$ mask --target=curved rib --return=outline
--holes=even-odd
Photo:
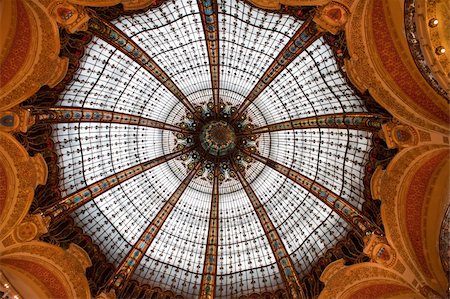
[[[297,119],[268,125],[243,132],[237,135],[246,135],[267,133],[271,132],[297,129],[318,128],[328,128],[351,129],[374,131],[380,130],[383,123],[391,119],[391,118],[380,114],[372,113],[363,112],[359,113],[338,113]]]
[[[239,180],[243,187],[256,213],[270,245],[277,263],[280,275],[281,275],[286,286],[286,289],[292,298],[306,298],[302,288],[301,283],[292,261],[274,225],[261,202],[243,175],[240,171],[238,166],[233,163],[233,167]]]
[[[328,206],[342,218],[347,222],[358,232],[363,236],[373,233],[383,235],[383,233],[379,227],[359,211],[359,210],[346,200],[325,187],[319,184],[298,172],[268,158],[263,157],[258,154],[247,152],[249,151],[244,151],[245,153],[264,164],[284,175],[299,185],[307,190]]]
[[[285,46],[259,80],[252,90],[239,107],[230,120],[234,122],[239,119],[247,108],[261,93],[283,70],[311,44],[320,37],[324,33],[319,31],[316,24],[311,19],[305,21]]]
[[[205,38],[207,45],[210,69],[212,88],[214,109],[216,116],[220,113],[219,108],[220,101],[219,96],[220,82],[219,78],[220,74],[219,69],[219,52],[218,9],[217,0],[197,0],[201,16]]]
[[[137,268],[145,254],[150,246],[171,212],[177,203],[187,187],[200,167],[202,162],[198,162],[195,167],[191,170],[187,176],[180,184],[155,217],[146,228],[139,238],[110,279],[107,284],[107,289],[114,288],[119,291],[123,288],[124,284],[129,280],[131,276]]]
[[[95,109],[68,107],[58,107],[54,108],[49,108],[48,110],[36,111],[34,114],[36,118],[39,122],[60,123],[82,122],[109,123],[127,124],[132,125],[150,127],[164,130],[168,130],[183,133],[192,133],[191,131],[172,125],[162,122],[146,118],[123,113]]]
[[[210,299],[214,298],[216,286],[217,268],[218,245],[219,225],[219,166],[216,165],[214,172],[214,177],[213,181],[212,194],[209,225],[204,265],[200,289],[200,293],[199,298]]]
[[[195,109],[184,94],[157,63],[141,48],[129,37],[119,29],[111,23],[100,18],[92,14],[88,24],[88,31],[98,36],[126,55],[145,69],[167,88],[188,110],[196,118],[201,122],[202,121]]]
[[[188,152],[192,150],[191,146],[184,149],[144,162],[121,171],[89,185],[75,193],[65,197],[59,201],[45,208],[41,213],[45,216],[51,217],[52,221],[55,222],[59,220],[64,216],[70,213],[81,206],[89,202],[101,194],[138,175],[161,164]]]

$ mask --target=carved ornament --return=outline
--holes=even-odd
[[[386,238],[380,236],[375,234],[369,236],[365,236],[364,240],[365,242],[365,246],[363,251],[366,255],[370,257],[372,261],[385,266],[390,267],[394,265],[396,261],[396,254],[392,247],[388,244]]]
[[[141,9],[145,9],[150,7],[159,5],[163,1],[159,0],[70,0],[71,4],[76,4],[81,6],[104,7],[115,6],[113,5],[122,4],[125,11],[137,10]]]
[[[406,147],[410,147],[418,144],[419,140],[419,135],[417,131],[411,126],[402,124],[397,121],[392,121],[383,125],[382,128],[383,136],[388,147],[389,148],[399,148],[401,149]]]
[[[39,184],[44,184],[47,179],[47,165],[40,153],[31,158],[27,152],[17,140],[9,134],[0,132],[0,167],[4,170],[0,176],[0,183],[5,186],[1,193],[0,201],[2,201],[0,213],[0,240],[4,239],[24,218],[28,212],[30,206],[33,199],[35,187]]]
[[[397,118],[405,123],[429,129],[445,134],[449,133],[448,126],[438,124],[426,115],[428,112],[418,108],[416,110],[410,102],[415,100],[405,94],[406,91],[399,88],[396,81],[390,79],[393,74],[387,71],[378,57],[378,52],[375,48],[374,42],[376,37],[373,36],[373,13],[375,9],[374,4],[376,2],[378,6],[382,5],[386,5],[386,0],[375,1],[355,0],[351,12],[352,12],[346,25],[346,35],[349,52],[351,58],[345,61],[345,68],[350,79],[353,83],[360,91],[364,91],[368,90],[375,100]],[[419,79],[412,77],[421,84],[417,86],[414,91],[419,91],[423,94],[421,89],[432,90],[423,79],[419,72]],[[391,42],[395,43],[397,36],[392,37],[390,32],[383,32],[384,36]],[[415,81],[402,82],[408,84]],[[414,65],[414,61],[410,62]]]
[[[319,6],[324,5],[330,2],[332,0],[248,0],[248,2],[261,9],[276,10],[280,9],[282,5],[293,6]]]
[[[29,127],[34,124],[34,117],[31,116],[29,111],[18,106],[6,111],[0,111],[0,131],[12,133],[17,132],[26,132]]]
[[[352,294],[357,294],[359,290],[363,290],[369,287],[386,286],[399,286],[403,291],[413,295],[414,292],[410,285],[397,273],[384,267],[385,266],[375,263],[362,263],[349,266],[345,266],[343,260],[338,260],[328,266],[324,271],[320,279],[325,283],[325,287],[319,296],[319,299],[332,298],[352,298]]]
[[[324,30],[333,33],[331,34],[336,34],[343,29],[349,18],[350,12],[346,6],[340,3],[336,2],[332,2],[324,6],[319,7],[317,10],[313,20],[318,26]]]
[[[38,238],[42,235],[48,232],[48,228],[50,221],[50,217],[44,217],[39,214],[35,214],[31,215],[27,215],[24,219],[15,229],[14,233],[14,237],[17,242],[27,242],[32,240],[36,240]]]
[[[89,19],[89,15],[87,13],[84,8],[78,5],[73,5],[64,0],[58,0],[50,3],[50,4],[47,8],[49,12],[60,26],[66,29],[71,33],[78,31],[87,31],[87,24]]]
[[[10,13],[14,15],[7,24],[7,35],[0,45],[4,49],[0,54],[0,73],[2,77],[0,88],[0,109],[5,110],[15,106],[34,94],[38,89],[45,85],[52,87],[62,80],[67,70],[68,64],[68,58],[59,58],[60,45],[58,28],[55,22],[40,3],[35,0],[25,1],[20,0],[16,1],[5,1],[11,4],[10,9],[1,11],[1,18],[6,17],[2,14]]]
[[[410,244],[408,232],[406,225],[405,205],[407,205],[409,199],[406,195],[409,189],[411,180],[407,178],[414,174],[413,167],[417,167],[417,163],[428,157],[433,156],[440,151],[449,147],[444,145],[428,144],[405,149],[396,155],[387,168],[380,180],[381,189],[379,198],[382,202],[381,210],[383,222],[385,226],[386,237],[390,245],[394,249],[398,256],[421,284],[426,284],[425,279],[426,276],[422,270],[424,265],[417,264],[416,255],[415,251]],[[426,223],[421,219],[417,219],[417,223]],[[429,279],[428,283],[432,282]]]

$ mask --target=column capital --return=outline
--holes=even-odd
[[[20,132],[26,132],[35,122],[34,118],[27,109],[24,109],[18,106],[16,106],[8,110],[0,111],[0,131],[11,133]]]

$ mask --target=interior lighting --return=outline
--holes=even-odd
[[[436,27],[439,23],[439,21],[435,18],[433,18],[429,20],[429,26],[432,27]]]
[[[435,51],[437,55],[441,55],[445,53],[446,51],[446,49],[442,46],[438,46]]]

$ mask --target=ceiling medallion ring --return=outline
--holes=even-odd
[[[192,146],[194,149],[191,153],[180,156],[187,170],[192,169],[195,162],[202,161],[203,167],[197,172],[197,177],[202,177],[212,183],[214,178],[214,172],[217,167],[219,170],[219,183],[237,178],[232,166],[234,162],[244,174],[254,161],[254,160],[244,152],[257,153],[259,145],[258,134],[247,134],[256,127],[253,123],[253,120],[244,113],[238,121],[232,122],[231,115],[238,109],[229,103],[221,102],[216,110],[212,102],[204,102],[196,107],[196,112],[201,116],[202,124],[193,118],[192,114],[186,111],[185,116],[182,122],[175,124],[183,129],[187,129],[192,133],[174,133],[176,146],[173,150],[179,150],[187,146]]]
[[[222,156],[230,154],[235,149],[236,145],[236,135],[232,126],[228,123],[222,120],[218,121],[214,119],[213,121],[206,123],[201,129],[199,136],[199,140],[201,145],[205,151],[212,155],[217,156]]]

